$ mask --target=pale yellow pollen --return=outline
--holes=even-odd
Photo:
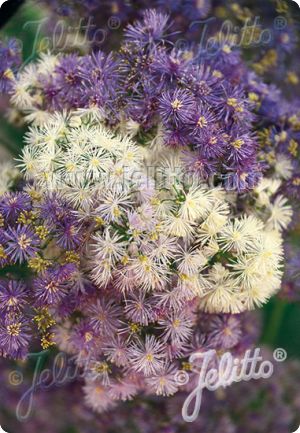
[[[282,38],[281,38],[283,43],[288,43],[290,41],[290,37],[288,33],[284,33],[282,36]]]
[[[234,148],[235,147],[236,149],[240,149],[244,144],[244,140],[240,139],[235,140],[232,144]]]
[[[18,245],[20,246],[21,250],[25,250],[29,247],[31,243],[31,239],[26,236],[25,234],[21,234],[18,239]]]
[[[97,158],[92,158],[90,162],[91,166],[96,168],[99,167],[100,163],[99,159]]]
[[[3,246],[1,244],[0,246],[0,259],[5,259],[7,258],[7,254],[6,254]]]
[[[181,101],[176,98],[171,104],[171,105],[174,110],[178,110],[183,107],[181,106],[183,105]]]
[[[233,231],[232,238],[234,241],[237,241],[241,239],[241,235],[240,232],[236,231],[234,233]]]
[[[293,183],[294,186],[300,186],[300,178],[298,177],[294,179],[292,183]]]
[[[238,106],[238,100],[235,98],[228,98],[227,103],[230,106],[234,107],[234,108]]]
[[[298,150],[298,143],[293,139],[291,139],[289,143],[289,145],[288,149],[291,154],[295,157],[297,156]]]
[[[200,116],[198,120],[197,125],[201,128],[207,127],[208,124],[207,121],[204,116]]]
[[[227,54],[231,53],[231,49],[229,45],[225,44],[222,49],[224,53],[225,52]]]
[[[180,326],[181,322],[179,319],[175,319],[173,322],[173,326],[174,328],[178,328]]]
[[[222,72],[218,70],[214,70],[212,74],[215,78],[222,78],[223,76]]]
[[[153,356],[154,355],[150,353],[146,355],[145,358],[148,362],[152,362],[154,358]]]
[[[59,286],[58,288],[57,284],[52,281],[53,282],[51,282],[45,287],[47,291],[52,292],[50,293],[55,293],[59,291]]]
[[[90,332],[86,332],[84,336],[86,342],[90,342],[93,338],[93,336]]]
[[[73,163],[70,162],[66,164],[66,171],[69,173],[71,173],[75,171],[76,167],[77,166]]]
[[[94,369],[96,372],[101,374],[107,372],[109,372],[110,371],[109,366],[106,362],[102,362],[97,364],[96,365]]]
[[[161,379],[160,377],[159,384],[162,386],[166,384],[166,379],[162,377]]]
[[[287,80],[290,84],[294,85],[298,85],[299,83],[299,78],[296,73],[292,72],[288,72],[287,75]]]
[[[114,171],[115,175],[119,176],[123,174],[124,172],[124,171],[123,167],[120,167],[118,168]]]
[[[286,141],[286,140],[288,136],[287,131],[282,131],[281,133],[276,135],[275,138],[276,141],[278,142],[282,142]]]
[[[186,371],[191,371],[192,369],[192,364],[188,362],[183,362],[182,365],[182,369]]]
[[[7,69],[6,69],[3,75],[6,78],[10,80],[13,80],[14,79],[14,75],[11,69],[9,68]]]
[[[14,297],[12,297],[8,300],[7,305],[10,307],[12,307],[17,305],[18,303],[18,299]]]
[[[228,327],[227,326],[224,330],[224,334],[227,336],[231,336],[232,334],[232,330]]]
[[[139,324],[135,323],[131,323],[129,326],[131,333],[139,333],[141,329],[141,326]]]
[[[248,96],[250,101],[254,102],[258,102],[259,100],[259,96],[254,92],[250,92]]]
[[[119,217],[121,214],[121,212],[119,208],[117,207],[119,206],[115,206],[113,209],[113,214],[115,217]]]
[[[242,173],[240,177],[242,181],[245,181],[247,179],[248,175],[247,173]]]
[[[20,334],[21,330],[21,323],[14,323],[16,324],[8,325],[7,328],[8,334],[12,336],[18,336]]]

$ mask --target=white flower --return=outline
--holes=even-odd
[[[49,52],[45,53],[41,53],[39,59],[37,63],[37,72],[38,74],[47,75],[51,74],[55,71],[54,70],[59,62],[59,56],[51,54],[52,53]]]
[[[249,248],[255,237],[263,228],[263,223],[259,220],[253,216],[250,216],[238,219],[236,217],[234,220],[229,222],[221,231],[218,236],[218,240],[222,246],[222,249],[226,251],[229,250],[238,251],[236,252],[241,253],[246,252]]]
[[[14,181],[15,181],[19,174],[19,170],[13,165],[11,161],[7,161],[5,162],[1,162],[0,165],[0,195],[1,195],[8,191],[13,185]]]
[[[293,212],[291,206],[287,204],[288,200],[281,195],[280,195],[275,198],[274,202],[269,205],[268,210],[270,213],[270,215],[266,222],[266,227],[269,231],[274,229],[279,231],[283,230],[287,228],[292,219]]]
[[[166,217],[163,222],[163,230],[169,235],[174,236],[180,238],[187,238],[191,237],[193,231],[193,227],[191,222],[187,220],[180,216],[172,215],[173,214],[166,216]]]
[[[178,391],[178,384],[175,379],[176,379],[176,372],[178,371],[175,365],[171,365],[169,366],[164,366],[160,371],[155,374],[151,376],[146,378],[146,382],[151,388],[156,395],[166,396],[170,396],[174,394]]]
[[[107,228],[103,234],[97,234],[93,236],[92,235],[91,255],[94,267],[97,267],[97,265],[102,263],[103,260],[105,260],[112,264],[113,264],[120,260],[125,254],[127,243],[123,241],[119,235],[115,234],[111,234]]]
[[[209,313],[223,312],[224,313],[237,313],[242,311],[242,307],[241,302],[238,296],[238,287],[235,281],[231,276],[229,271],[220,264],[218,263],[213,266],[208,276],[209,285],[204,295],[200,300],[200,307],[205,311]]]
[[[125,213],[125,210],[129,209],[131,205],[131,200],[129,195],[125,192],[119,192],[112,190],[107,190],[100,194],[98,198],[101,204],[96,208],[96,214],[100,216],[104,220],[108,222],[115,221],[119,221],[123,213]]]
[[[206,216],[211,209],[213,200],[210,191],[206,189],[202,188],[198,185],[193,185],[187,193],[182,193],[184,197],[183,199],[184,201],[180,207],[179,211],[179,215],[185,220],[194,221],[198,219]]]
[[[163,367],[163,360],[165,357],[163,343],[159,341],[152,335],[146,335],[145,342],[139,339],[130,346],[130,361],[134,370],[138,372],[143,372],[147,376],[153,375]]]
[[[229,207],[227,203],[223,202],[217,201],[213,206],[208,215],[198,230],[197,235],[198,238],[203,244],[215,237],[222,229],[224,227],[228,220],[229,211]]]
[[[177,254],[176,253],[176,258],[175,262],[177,263],[179,272],[190,276],[195,274],[199,271],[202,270],[207,263],[207,259],[203,253],[200,249],[194,248],[186,250],[185,248],[180,247]]]
[[[276,160],[275,167],[275,172],[277,176],[278,177],[286,180],[292,177],[293,171],[293,167],[291,159],[286,156],[283,154],[278,154]]]

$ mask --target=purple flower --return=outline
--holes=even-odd
[[[27,352],[30,338],[30,328],[28,323],[24,317],[17,315],[13,317],[9,316],[3,320],[0,324],[0,348],[6,355],[15,359],[18,358],[24,358]]]
[[[177,89],[174,91],[168,91],[163,93],[159,100],[159,111],[165,124],[171,123],[176,125],[188,123],[192,116],[193,111],[195,107],[195,101],[191,93],[186,90]]]
[[[238,122],[245,121],[245,126],[251,124],[254,118],[253,114],[249,110],[250,106],[248,101],[245,96],[242,88],[235,86],[227,86],[224,97],[220,103],[218,109],[219,114],[220,112],[220,117],[224,119],[226,123],[230,121]]]
[[[57,225],[55,232],[55,237],[58,245],[65,249],[70,250],[79,246],[82,239],[80,229],[76,220],[75,217],[73,218],[70,216],[67,221],[64,221]]]
[[[168,28],[169,15],[161,13],[154,10],[146,10],[143,15],[143,19],[141,21],[137,21],[133,24],[129,24],[125,32],[125,38],[129,41],[141,47],[143,47],[158,41],[162,40]]]
[[[208,128],[206,132],[194,137],[194,144],[195,148],[199,149],[202,156],[209,159],[211,158],[215,160],[219,158],[224,154],[226,149],[227,143],[226,135],[223,130],[214,126],[210,128]]]
[[[76,348],[79,353],[84,350],[89,351],[94,349],[95,343],[99,342],[99,338],[95,332],[95,331],[91,324],[86,320],[81,320],[79,324],[75,325],[73,329],[70,337],[70,341],[72,345]]]
[[[227,350],[232,348],[238,344],[241,338],[242,334],[241,324],[238,316],[228,315],[223,315],[221,316],[217,316],[213,318],[209,321],[209,341],[216,347],[221,348]]]
[[[168,80],[172,81],[182,79],[185,77],[188,65],[191,63],[191,59],[184,59],[184,52],[179,50],[173,49],[169,54],[165,47],[158,49],[153,55],[153,61],[150,67],[152,71],[160,77],[160,79]]]
[[[76,107],[79,106],[80,96],[80,86],[82,82],[82,70],[83,60],[75,54],[71,54],[61,58],[61,60],[55,71],[55,85],[59,90],[60,96],[65,103],[72,107]]]
[[[15,222],[21,212],[28,211],[32,208],[30,196],[22,192],[16,193],[7,193],[2,196],[0,200],[0,211],[4,218],[11,222]]]
[[[211,160],[206,157],[199,151],[198,152],[186,153],[184,160],[186,168],[186,173],[190,173],[191,175],[195,175],[200,178],[205,179],[217,172],[217,163],[213,160]]]
[[[99,50],[100,51],[94,52],[90,56],[85,56],[83,60],[83,64],[81,68],[81,73],[83,78],[87,80],[91,80],[95,82],[102,82],[107,84],[112,82],[118,80],[119,74],[118,66],[118,62],[114,60],[112,52],[108,55]]]
[[[224,175],[224,180],[225,188],[230,191],[230,190],[242,192],[248,191],[254,188],[257,184],[260,179],[262,175],[262,171],[259,164],[255,162],[250,160],[245,162],[244,165],[238,168],[233,166],[230,171],[230,167],[226,167],[227,171],[227,175]]]
[[[234,164],[235,166],[239,166],[244,163],[244,162],[254,158],[255,160],[255,152],[257,148],[257,144],[252,137],[247,134],[242,134],[240,135],[232,136],[229,141],[228,151],[229,151],[227,158],[230,164]]]
[[[200,62],[202,63],[194,65],[188,71],[188,73],[183,77],[183,81],[187,88],[202,102],[208,103],[210,105],[214,105],[220,101],[221,91],[222,78],[217,77],[213,75],[212,69],[205,63]]]
[[[70,250],[79,246],[82,239],[80,226],[73,212],[73,208],[60,196],[56,194],[47,196],[40,207],[41,217],[46,223],[52,232],[59,246],[65,249]]]
[[[42,275],[36,278],[33,283],[36,302],[38,306],[51,305],[56,305],[66,296],[72,285],[72,275],[77,269],[74,264],[67,264],[65,265],[59,266],[49,269]]]
[[[109,300],[102,298],[103,299],[98,299],[96,303],[88,308],[88,312],[90,323],[95,331],[103,335],[113,335],[117,330],[120,323],[121,310],[119,306],[115,304],[113,300]]]
[[[0,310],[5,312],[16,311],[20,311],[26,304],[28,300],[28,293],[26,287],[23,282],[14,280],[5,281],[0,283]]]
[[[182,127],[177,127],[179,128],[169,129],[164,132],[164,141],[165,145],[172,147],[184,147],[188,145],[188,136],[186,128]]]
[[[21,53],[20,47],[15,39],[10,39],[5,44],[0,41],[0,56],[1,60],[0,65],[0,93],[6,93],[10,91],[13,85],[15,79],[14,74],[17,68],[21,63],[21,57],[20,53]]]
[[[216,115],[208,108],[206,104],[201,103],[197,109],[192,115],[190,123],[192,130],[192,136],[205,137],[209,133],[212,126],[217,123]]]
[[[6,240],[5,253],[7,254],[11,261],[16,262],[22,263],[35,255],[40,245],[40,240],[35,234],[29,226],[23,226],[19,225],[15,228],[8,227],[5,233]]]

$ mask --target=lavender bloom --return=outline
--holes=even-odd
[[[8,356],[14,358],[24,358],[28,349],[28,347],[30,336],[30,329],[28,323],[23,316],[15,316],[14,318],[6,317],[0,324],[0,347],[3,352]]]
[[[13,85],[14,79],[15,79],[14,74],[21,63],[20,48],[16,40],[10,38],[6,43],[0,42],[0,56],[1,60],[0,65],[0,93],[8,93],[11,89]]]
[[[22,212],[31,210],[32,206],[30,197],[26,194],[22,192],[17,193],[7,193],[3,195],[0,199],[0,211],[4,218],[9,222],[15,222],[20,214]]]
[[[192,62],[191,59],[185,58],[185,52],[180,50],[174,49],[169,53],[165,47],[159,47],[155,52],[153,56],[153,61],[150,66],[152,71],[160,77],[165,80],[170,80],[170,82],[178,80],[184,80],[186,73],[187,69]]]
[[[95,349],[96,343],[99,343],[99,339],[97,333],[96,335],[94,328],[86,320],[82,320],[79,324],[74,326],[72,333],[70,337],[70,342],[76,349],[79,353],[84,350],[90,353]]]
[[[20,312],[24,307],[28,301],[28,292],[26,286],[20,281],[11,280],[0,282],[0,311],[7,313],[12,311],[15,312]]]
[[[74,106],[79,106],[80,87],[79,86],[82,81],[82,69],[83,61],[75,55],[71,54],[70,55],[63,57],[56,69],[56,74],[55,85],[59,90],[60,96],[67,105]]]
[[[238,344],[241,339],[242,335],[241,323],[238,317],[227,315],[222,315],[224,316],[219,316],[212,319],[209,324],[209,336],[210,342],[214,345],[221,347],[227,350],[232,348]]]
[[[164,37],[165,33],[168,29],[169,16],[165,14],[156,12],[155,10],[148,10],[144,12],[142,21],[136,21],[134,25],[130,24],[127,28],[125,32],[125,38],[129,41],[142,47],[147,46],[159,41]]]
[[[6,241],[5,253],[7,254],[11,261],[22,263],[35,255],[40,245],[40,241],[36,234],[32,230],[29,226],[23,226],[19,225],[15,228],[9,227],[5,233]]]
[[[67,294],[71,287],[72,274],[76,271],[76,266],[73,264],[67,264],[65,265],[59,266],[48,270],[42,275],[36,278],[33,283],[34,287],[36,302],[38,306],[51,305],[57,305]]]
[[[186,90],[177,89],[173,92],[169,91],[162,94],[162,95],[159,99],[159,110],[161,114],[163,120],[165,124],[172,123],[176,125],[188,123],[191,118],[195,103],[193,96]]]
[[[65,249],[70,250],[79,246],[81,242],[81,231],[80,226],[76,218],[70,205],[61,196],[54,194],[46,197],[40,207],[41,217],[45,220],[48,227],[53,233],[58,245]]]
[[[88,308],[88,311],[90,319],[90,323],[96,332],[103,334],[109,334],[113,333],[117,330],[120,323],[119,317],[121,312],[120,308],[112,300],[100,299],[93,305]]]

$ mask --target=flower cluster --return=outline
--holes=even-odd
[[[16,184],[21,175],[9,166],[3,166],[0,182],[0,352],[5,357],[24,359],[38,335],[43,349],[54,345],[71,356],[84,375],[84,394],[87,405],[96,411],[103,412],[140,394],[170,396],[180,391],[177,375],[183,369],[190,379],[184,391],[196,388],[198,363],[189,362],[192,354],[216,349],[212,364],[217,366],[223,351],[230,351],[238,358],[257,338],[256,316],[248,312],[268,302],[281,289],[285,254],[282,242],[293,217],[292,205],[299,199],[299,173],[300,113],[298,101],[287,102],[278,86],[263,81],[276,55],[274,46],[250,67],[235,39],[212,25],[208,47],[193,42],[180,46],[176,29],[183,29],[188,40],[192,35],[192,19],[205,18],[214,2],[189,0],[153,3],[154,9],[146,9],[148,2],[140,0],[136,5],[121,1],[112,2],[113,13],[126,25],[123,37],[118,39],[120,50],[107,53],[95,49],[90,55],[45,53],[14,76],[13,70],[19,59],[16,43],[1,44],[0,89],[10,93],[12,107],[9,113],[10,120],[20,118],[30,125],[25,135],[25,145],[17,161],[24,180]],[[292,29],[288,37],[277,29],[276,37],[282,50],[288,53],[295,46]],[[238,21],[245,22],[252,12],[236,3],[229,9]],[[74,2],[72,10],[98,12],[99,2]],[[236,432],[234,422],[224,414],[223,431]],[[223,1],[218,2],[218,17],[223,16]],[[71,13],[68,6],[60,11],[67,16]],[[200,420],[198,430],[208,429]],[[290,262],[294,270],[298,256]],[[65,3],[55,0],[51,6]],[[180,421],[174,432],[182,429]]]
[[[188,50],[173,48],[167,40],[169,20],[167,15],[150,10],[144,13],[142,20],[128,26],[119,55],[106,55],[101,52],[81,57],[73,54],[59,57],[44,55],[37,64],[28,66],[20,75],[12,93],[12,101],[18,109],[25,110],[28,120],[41,124],[46,120],[49,111],[78,108],[87,110],[111,125],[122,125],[123,121],[131,122],[131,130],[138,132],[142,141],[160,132],[165,146],[194,150],[193,158],[188,161],[189,168],[205,179],[216,173],[230,189],[247,190],[256,184],[261,176],[261,165],[257,160],[257,143],[254,120],[255,105],[249,96],[249,73],[245,75],[245,66],[238,50],[219,35],[216,49],[220,55],[214,57],[201,52],[200,48],[191,46]]]
[[[132,138],[106,128],[87,111],[74,111],[67,114],[54,114],[41,126],[30,127],[20,164],[28,183],[26,189],[30,194],[43,197],[39,207],[39,215],[63,252],[63,264],[39,269],[33,281],[33,295],[37,307],[49,309],[57,324],[52,329],[53,339],[62,350],[75,356],[76,363],[86,370],[86,402],[98,411],[107,410],[119,400],[128,400],[143,390],[160,395],[172,395],[177,391],[176,374],[182,365],[192,371],[188,361],[191,353],[211,348],[237,350],[237,355],[247,348],[248,339],[243,343],[244,316],[230,316],[262,305],[280,289],[283,257],[281,231],[287,227],[291,218],[291,209],[283,196],[276,194],[279,184],[274,185],[266,180],[258,186],[251,205],[245,200],[242,213],[236,192],[229,197],[221,187],[212,187],[185,171],[185,155],[173,149],[167,150],[157,138],[155,151],[143,147]],[[45,232],[40,228],[35,233]]]
[[[105,288],[112,284],[123,294],[136,291],[144,295],[154,291],[159,297],[166,298],[172,307],[181,308],[186,301],[198,296],[205,310],[212,312],[238,312],[249,309],[266,300],[280,288],[282,251],[280,230],[286,229],[291,219],[292,212],[284,197],[280,195],[271,200],[279,186],[262,182],[257,188],[257,215],[252,211],[236,217],[235,212],[236,204],[229,202],[221,187],[209,187],[194,176],[187,177],[184,168],[184,159],[179,152],[156,149],[154,161],[152,151],[144,151],[128,136],[123,137],[90,120],[89,115],[78,116],[77,112],[66,117],[55,115],[41,127],[32,127],[27,136],[27,145],[24,150],[21,165],[25,171],[25,177],[34,181],[39,191],[58,190],[76,206],[81,219],[89,226],[90,239],[87,243],[92,278],[99,288]],[[155,168],[154,177],[150,171],[150,167]]]
[[[12,102],[18,110],[25,111],[27,121],[42,125],[47,118],[50,111],[79,108],[112,126],[126,126],[131,134],[136,134],[142,145],[159,135],[165,146],[193,150],[193,154],[187,161],[188,168],[204,180],[216,174],[227,188],[244,191],[256,185],[261,177],[261,172],[271,164],[274,145],[279,146],[278,155],[283,152],[282,147],[286,142],[286,153],[295,156],[297,152],[298,126],[298,113],[296,106],[282,107],[282,96],[279,89],[267,85],[254,73],[248,70],[237,47],[220,33],[215,39],[215,50],[218,55],[213,56],[196,45],[183,50],[172,46],[167,39],[169,24],[168,15],[151,10],[145,12],[142,20],[128,26],[120,52],[107,55],[101,52],[86,56],[70,55],[65,56],[43,55],[36,64],[30,64],[18,77],[12,93]],[[259,152],[266,142],[273,146],[271,151],[265,147]],[[283,115],[287,121],[282,123]]]
[[[80,226],[71,214],[72,210],[63,199],[53,196],[39,201],[39,197],[22,192],[8,193],[1,196],[0,203],[1,226],[0,233],[0,264],[1,268],[0,293],[0,325],[1,329],[0,348],[2,354],[14,358],[24,358],[28,351],[31,336],[35,337],[32,320],[37,321],[42,335],[42,346],[51,345],[51,341],[49,328],[53,323],[47,309],[61,304],[72,288],[74,290],[77,267],[72,257],[79,246],[81,241]],[[27,273],[31,273],[30,281],[26,277]],[[39,324],[44,318],[44,325]]]

